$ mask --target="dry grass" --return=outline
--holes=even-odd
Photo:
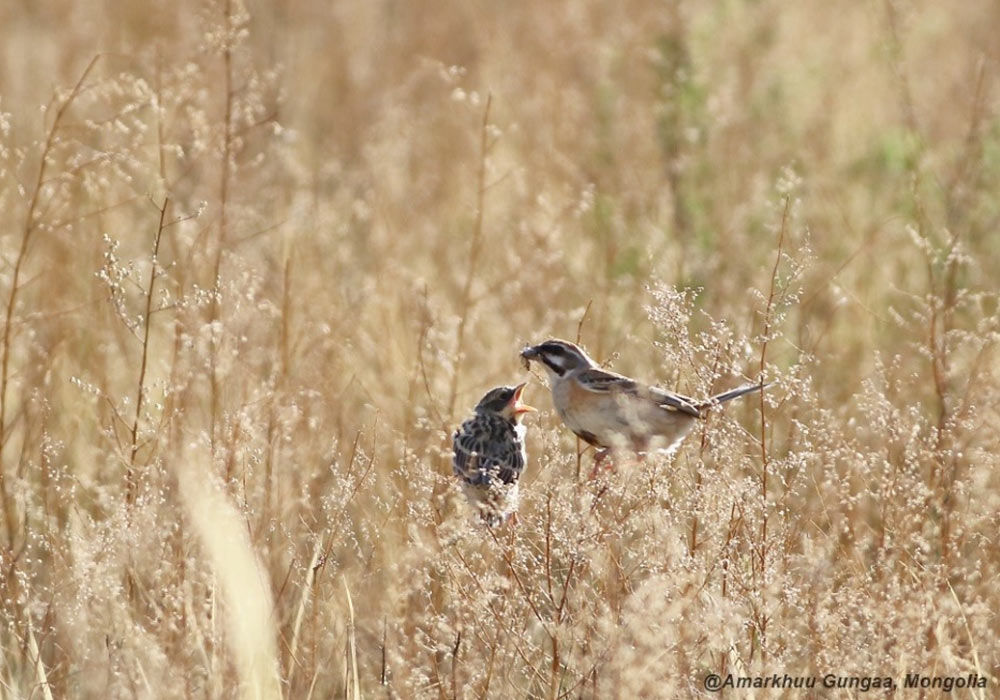
[[[706,673],[887,675],[978,673],[990,677],[989,698],[1000,682],[1000,446],[998,322],[1000,191],[1000,14],[991,2],[685,2],[271,2],[81,3],[44,0],[0,6],[0,298],[4,302],[0,346],[0,698],[233,697],[576,698],[701,696]],[[450,478],[450,432],[486,388],[525,377],[516,353],[524,343],[578,332],[590,352],[616,369],[700,396],[763,374],[778,385],[715,416],[678,452],[588,482],[591,458],[557,422],[541,385],[529,391],[544,412],[531,421],[520,527],[489,532],[469,517]]]

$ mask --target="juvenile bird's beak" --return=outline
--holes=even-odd
[[[516,387],[514,395],[512,400],[513,412],[516,416],[525,413],[536,412],[538,409],[529,405],[522,403],[521,399],[526,386],[528,382],[524,382]]]

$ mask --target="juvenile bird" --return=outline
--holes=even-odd
[[[502,386],[492,389],[483,396],[476,406],[474,416],[463,423],[453,436],[453,471],[460,481],[466,497],[487,524],[492,527],[503,524],[516,512],[519,500],[518,481],[525,466],[526,458],[524,439],[526,428],[520,421],[523,414],[538,410],[521,402],[526,382],[513,387]]]
[[[551,339],[537,345],[524,348],[520,354],[527,368],[532,360],[541,363],[547,372],[555,408],[565,424],[579,437],[590,444],[603,449],[598,455],[598,461],[612,448],[625,447],[637,452],[653,450],[674,451],[699,419],[704,419],[711,407],[764,388],[765,384],[746,385],[700,401],[653,386],[646,385],[628,377],[602,369],[576,344],[563,340]]]

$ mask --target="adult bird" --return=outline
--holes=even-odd
[[[710,408],[766,387],[763,383],[743,386],[700,401],[603,369],[576,344],[565,340],[551,339],[539,344],[524,348],[520,354],[527,367],[532,361],[540,363],[547,372],[555,408],[566,426],[584,441],[603,450],[597,456],[598,462],[613,448],[627,448],[639,453],[654,450],[674,451],[698,421],[705,418]]]

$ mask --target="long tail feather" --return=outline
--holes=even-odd
[[[753,392],[762,390],[772,385],[773,383],[755,384],[745,385],[719,394],[712,397],[698,406],[699,409],[709,408],[716,405],[727,402]]]

